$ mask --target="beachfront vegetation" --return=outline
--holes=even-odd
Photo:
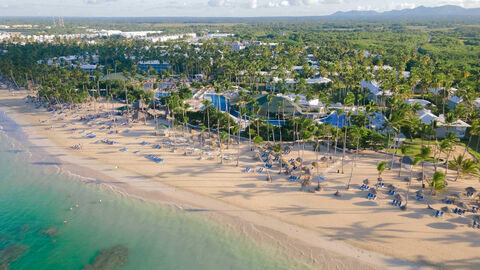
[[[412,22],[404,24],[392,23],[277,22],[216,25],[219,30],[234,34],[219,38],[201,38],[206,35],[201,25],[164,26],[168,32],[196,32],[200,38],[192,41],[178,41],[156,42],[117,37],[86,39],[56,39],[51,42],[33,42],[15,37],[0,44],[0,73],[18,87],[27,87],[39,99],[51,104],[66,103],[77,104],[102,98],[120,100],[128,105],[139,100],[151,108],[164,109],[174,125],[185,127],[189,125],[208,133],[218,133],[220,144],[230,142],[221,138],[234,136],[272,143],[297,142],[304,150],[309,143],[325,144],[342,151],[342,174],[344,170],[345,153],[349,148],[357,152],[363,149],[385,150],[391,153],[391,165],[381,163],[383,169],[394,166],[395,154],[409,155],[421,161],[424,180],[424,162],[432,162],[436,165],[456,169],[460,174],[474,174],[475,170],[465,167],[470,161],[475,169],[475,160],[467,159],[467,151],[474,159],[479,148],[479,111],[475,100],[479,97],[480,71],[479,32],[470,26],[448,23]],[[418,103],[408,105],[405,101],[410,98],[422,98],[431,103],[431,113],[443,114],[448,133],[444,138],[437,137],[437,121],[426,123],[418,118],[418,112],[423,109]],[[205,99],[201,108],[193,109],[190,102],[197,91],[208,89],[219,95],[237,92],[227,109],[216,108],[213,101]],[[459,119],[470,125],[464,138],[455,138],[448,129]],[[360,85],[362,81],[369,82],[374,80],[381,84],[384,91],[373,97],[368,88]],[[300,107],[300,95],[307,101],[317,100],[325,106],[326,111],[317,107]],[[151,67],[141,68],[141,62],[151,60],[169,64],[162,70]],[[322,123],[315,120],[323,113],[328,115],[329,111],[336,111],[336,121]],[[450,162],[454,150],[462,142],[465,152]],[[385,126],[372,128],[378,115],[385,120]],[[463,101],[452,107],[448,100],[454,95]],[[307,83],[312,78],[329,78],[325,83]],[[398,144],[399,134],[406,136],[405,147]],[[81,68],[82,64],[94,64],[95,68],[87,70]],[[160,91],[167,93],[155,99],[154,93]],[[294,95],[293,101],[278,97]],[[237,43],[247,44],[242,48],[234,48]],[[64,56],[70,55],[76,56],[68,61]],[[454,93],[448,90],[454,87],[458,90]],[[331,107],[340,102],[340,107]]]

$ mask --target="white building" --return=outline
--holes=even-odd
[[[451,110],[454,110],[459,104],[463,103],[463,99],[462,98],[457,96],[458,95],[455,95],[451,97],[447,100],[447,108]]]

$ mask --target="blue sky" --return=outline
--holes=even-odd
[[[160,16],[196,16],[200,17],[247,16],[305,16],[326,15],[341,10],[373,10],[382,11],[395,9],[412,8],[422,5],[429,6],[436,6],[450,4],[466,7],[480,7],[480,0],[357,0],[34,0],[0,0],[0,16],[79,16],[83,17],[102,16],[114,17],[119,16]]]

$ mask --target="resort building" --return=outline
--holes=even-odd
[[[451,110],[455,110],[458,105],[464,102],[462,98],[457,96],[458,95],[455,95],[451,97],[447,100],[447,108]]]
[[[161,62],[158,60],[153,60],[149,61],[140,61],[139,63],[139,67],[141,71],[148,71],[150,67],[154,69],[159,73],[163,72],[162,71],[162,70],[166,70],[169,68],[169,64],[165,62]]]
[[[437,138],[445,138],[449,132],[453,132],[456,138],[464,138],[466,134],[466,130],[471,126],[465,122],[461,120],[457,120],[451,123],[446,123],[445,119],[443,115],[437,116],[433,114],[430,110],[424,109],[426,110],[421,110],[417,112],[419,118],[423,123],[431,125],[435,122],[437,127],[435,131]]]

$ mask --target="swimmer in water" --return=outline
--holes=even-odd
[[[67,222],[67,220],[64,220],[63,223],[66,224]]]
[[[102,200],[100,199],[97,201],[100,203],[102,203]]]
[[[79,206],[78,202],[75,206],[77,209]]]
[[[71,207],[68,209],[71,211],[74,209]]]

